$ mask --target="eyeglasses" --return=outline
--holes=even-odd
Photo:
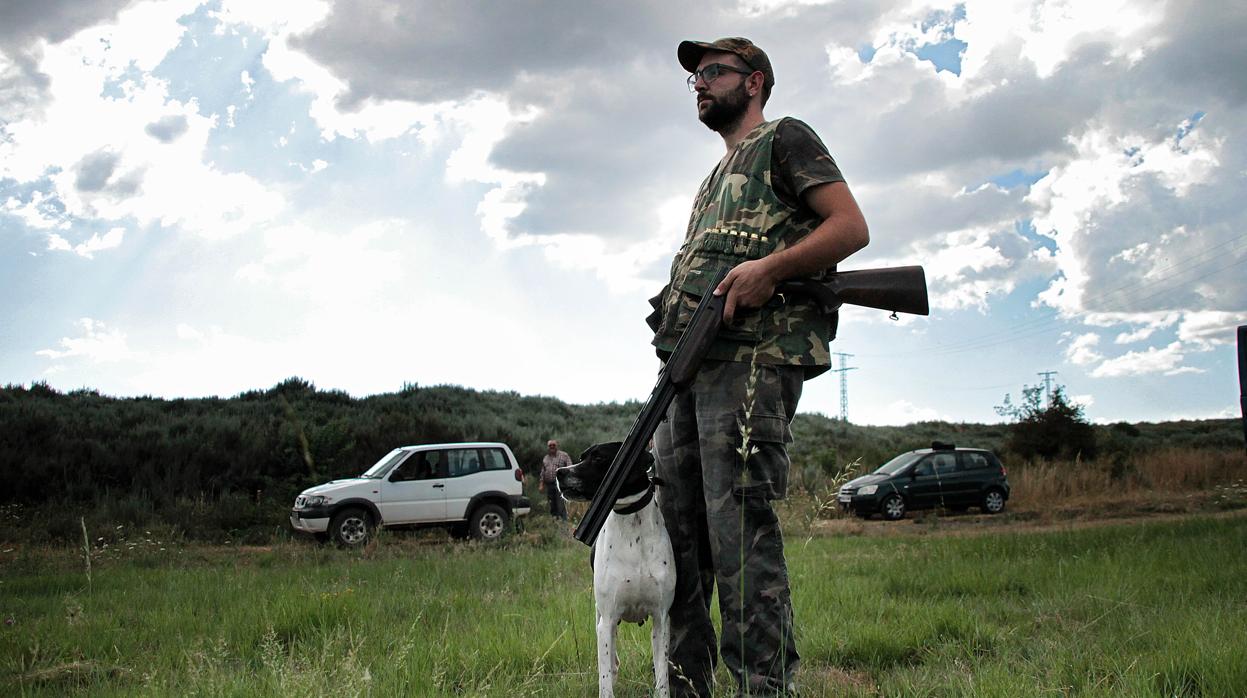
[[[730,65],[719,63],[714,63],[705,66],[691,74],[687,79],[687,85],[690,92],[695,92],[695,85],[699,77],[707,86],[725,72],[733,72],[745,75],[749,75],[756,71],[741,69]]]

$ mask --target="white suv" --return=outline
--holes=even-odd
[[[390,452],[359,477],[334,481],[305,490],[297,498],[289,520],[295,530],[312,534],[322,541],[332,539],[344,546],[363,545],[377,526],[448,525],[457,533],[467,533],[477,539],[494,540],[504,535],[512,518],[529,514],[530,502],[522,495],[523,473],[509,447],[501,443],[458,443],[400,447]]]

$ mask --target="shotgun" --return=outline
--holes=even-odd
[[[574,532],[574,538],[592,547],[614,505],[627,475],[638,463],[676,394],[690,385],[719,330],[726,298],[712,293],[730,270],[725,268],[708,287],[690,321],[660,372],[655,386],[615,456],[598,490]],[[923,267],[918,266],[831,272],[824,280],[796,280],[783,283],[777,287],[777,295],[803,295],[817,303],[825,313],[833,313],[844,303],[909,314],[928,315],[929,307]]]

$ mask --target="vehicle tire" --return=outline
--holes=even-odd
[[[880,506],[881,513],[886,520],[898,520],[904,518],[906,511],[906,507],[904,499],[898,494],[893,493],[883,500]]]
[[[367,511],[359,508],[349,508],[337,513],[331,520],[328,533],[339,546],[346,547],[358,547],[364,545],[372,535],[373,525],[371,518]]]
[[[492,541],[500,539],[505,533],[509,522],[507,513],[500,505],[487,503],[479,506],[473,511],[469,521],[469,530],[472,537],[478,540]]]
[[[1005,507],[1005,498],[1004,493],[1001,489],[993,487],[986,492],[983,497],[982,508],[983,512],[989,514],[996,514],[1002,512]]]

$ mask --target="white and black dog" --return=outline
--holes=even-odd
[[[670,635],[669,611],[674,597],[676,581],[675,563],[670,539],[654,495],[657,480],[649,477],[648,471],[653,459],[647,454],[640,467],[629,474],[620,491],[620,495],[595,542],[591,559],[593,570],[600,698],[612,696],[618,668],[616,649],[617,626],[622,621],[642,623],[648,618],[653,618],[651,635],[656,696],[669,697],[668,668],[668,647]],[[597,491],[621,443],[615,442],[592,446],[581,455],[581,463],[557,469],[556,476],[564,497],[569,500],[589,501]]]

